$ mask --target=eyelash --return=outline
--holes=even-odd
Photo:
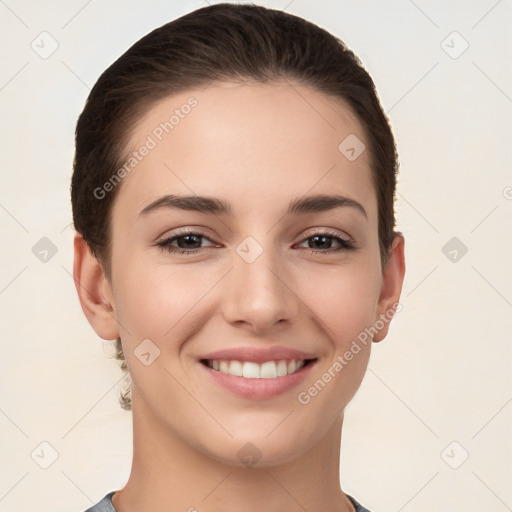
[[[155,244],[163,250],[170,253],[187,254],[195,254],[203,248],[190,249],[190,250],[179,248],[171,245],[171,243],[180,238],[192,235],[207,239],[210,242],[214,243],[207,235],[199,231],[186,230]],[[352,251],[356,249],[356,247],[353,242],[342,238],[337,234],[328,230],[320,230],[305,238],[301,242],[301,243],[318,236],[325,236],[333,239],[339,243],[340,247],[334,249],[320,250],[309,249],[311,254],[315,254],[319,253],[326,254],[330,254],[345,251]]]

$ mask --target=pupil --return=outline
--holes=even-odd
[[[321,240],[321,244],[325,244],[328,246],[325,248],[330,248],[328,243],[326,243],[326,240],[330,237],[328,237],[321,235],[317,235],[313,237],[313,239],[315,242],[319,240]]]
[[[196,245],[199,243],[199,247],[200,245],[200,241],[198,242],[197,239],[198,239],[197,235],[184,235],[178,239],[178,246],[181,248],[191,248],[190,244],[187,244],[187,242],[194,242],[194,239],[196,239]],[[180,242],[181,240],[185,240],[185,245],[183,246]],[[196,247],[191,247],[194,248],[198,248]]]

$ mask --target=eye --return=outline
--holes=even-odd
[[[189,254],[195,254],[200,249],[205,248],[201,244],[202,239],[208,240],[211,244],[210,247],[216,246],[203,232],[187,230],[176,234],[158,243],[157,246],[170,253]]]
[[[217,247],[210,238],[200,231],[185,230],[163,240],[156,245],[167,252],[181,254],[195,254],[202,249],[209,247]],[[327,254],[343,251],[355,250],[356,248],[352,240],[341,237],[338,233],[327,230],[320,230],[305,239],[300,244],[308,243],[308,248],[312,254],[320,253]],[[202,245],[202,240],[207,240],[211,244],[206,246]],[[333,248],[333,243],[338,246]]]
[[[321,253],[327,253],[329,254],[334,252],[355,250],[356,248],[352,240],[343,238],[338,233],[327,230],[320,230],[303,240],[302,244],[305,242],[309,243],[307,249],[311,249],[312,254]],[[333,240],[339,247],[332,248]]]

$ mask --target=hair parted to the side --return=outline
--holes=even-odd
[[[107,278],[111,280],[111,212],[113,203],[121,187],[121,183],[99,200],[93,192],[113,176],[126,160],[131,129],[156,102],[170,95],[218,81],[252,81],[264,83],[287,81],[308,86],[319,92],[340,100],[350,107],[364,127],[378,204],[378,229],[381,266],[386,266],[390,248],[396,233],[394,208],[396,181],[399,166],[394,137],[387,118],[380,104],[373,81],[356,55],[338,38],[313,23],[285,12],[260,6],[220,3],[196,10],[154,30],[139,40],[102,73],[90,93],[76,126],[76,146],[71,188],[74,228],[81,234],[104,269]],[[122,361],[121,368],[129,376],[120,338],[116,342],[116,358]],[[131,388],[121,392],[120,402],[123,408],[131,410]]]

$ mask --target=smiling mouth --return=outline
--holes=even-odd
[[[317,360],[315,359],[307,359],[297,360],[299,359],[267,361],[261,364],[250,361],[228,360],[201,359],[200,362],[211,369],[225,374],[242,377],[249,379],[274,379],[278,377],[285,377],[293,374],[297,372],[302,368]]]

